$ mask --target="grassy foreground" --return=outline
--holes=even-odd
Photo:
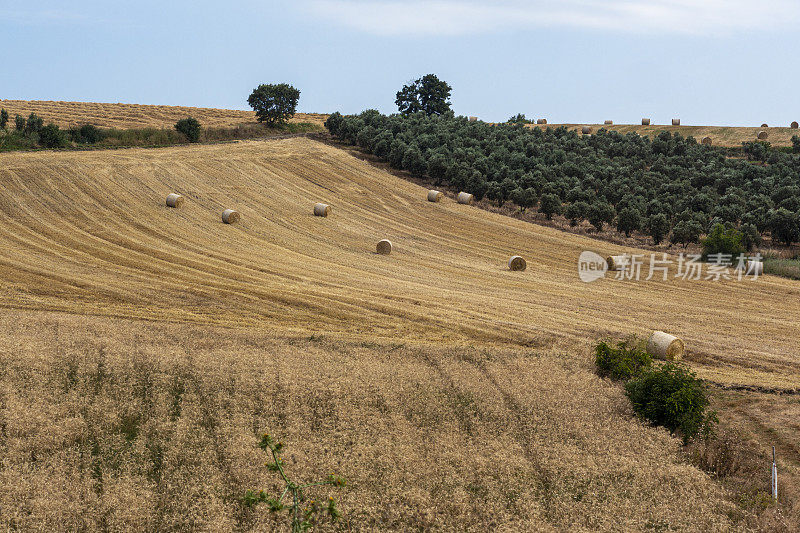
[[[279,526],[264,508],[244,508],[240,499],[248,488],[277,489],[276,478],[263,467],[264,456],[256,446],[261,430],[280,436],[287,446],[287,467],[300,478],[316,479],[335,471],[348,479],[348,487],[335,493],[344,514],[343,530],[491,530],[730,530],[745,526],[747,516],[730,503],[707,475],[683,462],[676,439],[636,422],[620,389],[594,375],[589,357],[576,357],[555,347],[490,349],[337,340],[323,336],[279,337],[261,333],[28,312],[3,314],[0,361],[0,528],[14,530],[206,531],[273,530]]]

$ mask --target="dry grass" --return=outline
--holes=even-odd
[[[726,530],[750,523],[747,515],[723,501],[723,491],[697,470],[680,462],[677,441],[634,420],[619,388],[593,376],[588,343],[602,335],[646,334],[660,328],[684,339],[688,360],[701,376],[726,385],[796,388],[800,378],[796,332],[800,323],[800,285],[768,275],[756,282],[579,282],[576,258],[586,248],[605,255],[636,251],[457,204],[452,196],[431,204],[425,188],[395,177],[332,147],[304,138],[220,145],[75,153],[12,153],[0,160],[0,428],[0,524],[38,530],[65,523],[76,529],[173,529],[271,529],[268,516],[238,509],[236,494],[268,481],[254,434],[262,430],[284,435],[300,472],[310,478],[331,468],[354,480],[342,503],[354,529],[640,529]],[[784,435],[778,451],[796,469],[800,459],[785,452],[800,429],[785,416],[760,421],[768,429],[753,431],[764,446],[770,430]],[[321,200],[336,206],[336,216],[323,221],[308,208]],[[223,225],[218,215],[228,205],[243,213],[240,225]],[[514,253],[530,258],[526,272],[508,272],[506,261]],[[375,255],[375,241],[388,237],[398,248],[390,257]],[[163,205],[167,192],[181,193],[187,201],[179,211]]]
[[[276,526],[265,510],[247,511],[238,502],[247,487],[275,488],[256,444],[258,431],[266,429],[286,441],[288,467],[301,478],[321,478],[333,469],[348,478],[348,488],[339,492],[348,530],[417,531],[557,530],[562,531],[635,530],[726,531],[743,527],[743,518],[705,474],[681,461],[677,442],[662,431],[635,422],[619,389],[595,376],[588,360],[550,348],[487,349],[470,346],[415,346],[393,343],[344,342],[315,337],[278,338],[266,333],[14,311],[0,317],[0,407],[2,467],[0,471],[0,528],[24,530],[188,531],[273,530]]]
[[[45,123],[53,122],[63,128],[75,125],[92,124],[99,127],[127,129],[132,128],[172,128],[178,120],[190,116],[196,119],[206,128],[227,128],[243,124],[257,122],[254,111],[173,106],[130,104],[44,101],[0,100],[0,108],[5,108],[12,119],[17,114],[27,117],[31,113],[35,113],[44,119]],[[298,113],[290,122],[309,123],[322,126],[328,115],[312,113],[308,114]]]
[[[683,137],[693,136],[699,142],[706,136],[712,138],[712,146],[723,147],[741,147],[743,142],[752,142],[757,140],[758,133],[765,129],[760,127],[689,126],[656,125],[652,124],[647,126],[618,124],[612,125],[590,125],[594,131],[604,128],[611,131],[615,131],[625,134],[633,132],[652,138],[662,131],[668,131],[672,133],[680,133]],[[792,146],[791,139],[793,135],[798,135],[798,130],[789,128],[787,123],[787,127],[771,127],[767,129],[769,136],[767,140],[774,146],[783,147]],[[562,126],[579,131],[587,124],[550,124],[546,126],[532,125],[528,127],[548,127],[555,128]]]

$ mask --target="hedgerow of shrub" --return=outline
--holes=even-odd
[[[595,362],[598,373],[601,377],[608,377],[614,380],[628,380],[638,375],[645,369],[652,365],[652,357],[647,353],[644,342],[634,337],[622,341],[616,342],[609,339],[600,340],[595,346]]]

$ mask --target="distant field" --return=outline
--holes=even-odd
[[[47,122],[53,122],[62,127],[74,125],[91,124],[99,127],[118,128],[172,128],[177,121],[188,116],[195,118],[205,127],[228,127],[257,121],[253,111],[173,106],[112,103],[101,103],[7,100],[0,100],[0,108],[4,108],[9,112],[12,122],[14,116],[18,114],[26,117],[32,112],[40,116]],[[306,122],[321,125],[326,120],[327,114],[296,114],[291,122]]]
[[[581,127],[585,125],[591,126],[595,132],[602,127],[612,131],[617,131],[624,134],[632,132],[652,137],[662,131],[668,131],[672,133],[680,133],[683,137],[694,136],[699,143],[706,136],[711,137],[713,146],[730,147],[740,147],[743,142],[757,141],[757,136],[760,131],[768,131],[768,137],[766,141],[777,147],[791,146],[791,136],[800,134],[800,130],[787,127],[770,127],[766,128],[756,127],[685,126],[657,125],[646,126],[621,124],[617,125],[591,124],[549,124],[547,125],[533,125],[529,127],[557,127],[562,126],[580,131]]]

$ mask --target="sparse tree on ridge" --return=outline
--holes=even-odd
[[[259,122],[263,122],[269,125],[283,124],[294,116],[300,95],[300,91],[292,86],[284,83],[280,84],[261,84],[255,89],[248,98],[248,103],[255,111]]]
[[[419,112],[423,112],[428,115],[443,115],[451,110],[450,98],[452,87],[444,81],[432,74],[428,74],[403,87],[396,95],[396,104],[401,114],[413,114]]]

